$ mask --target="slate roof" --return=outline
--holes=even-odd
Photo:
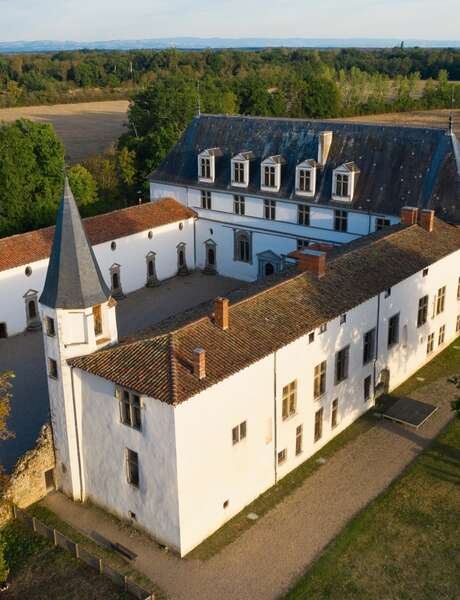
[[[64,192],[57,218],[52,248],[44,287],[39,300],[41,304],[51,308],[72,309],[89,307],[106,301],[110,296],[110,291],[105,283],[83,224],[73,195],[66,176],[64,187]]]
[[[84,219],[83,222],[90,241],[93,246],[98,244],[190,218],[196,216],[195,212],[185,207],[174,199],[168,198],[154,202],[139,205]],[[0,239],[0,272],[48,258],[50,254],[55,228],[50,227]]]
[[[211,305],[207,304],[168,320],[141,334],[110,348],[68,362],[74,366],[128,388],[170,404],[176,405],[245,368],[326,322],[349,310],[460,248],[460,229],[436,219],[433,232],[429,233],[418,225],[408,226],[396,225],[336,249],[328,259],[326,274],[319,279],[307,273],[276,276],[261,283],[248,284],[240,291],[230,295],[230,325],[228,330],[222,332],[213,322]],[[193,350],[198,347],[206,349],[206,379],[199,380],[191,373]]]
[[[334,132],[327,164],[317,172],[317,193],[311,201],[323,205],[339,205],[332,200],[332,170],[347,163],[355,163],[360,173],[350,208],[366,210],[370,208],[375,213],[399,215],[401,206],[408,205],[435,209],[438,217],[460,224],[460,149],[457,138],[440,129],[421,128],[370,124],[238,116],[201,115],[193,120],[181,139],[150,177],[154,181],[231,191],[230,158],[243,151],[253,151],[255,159],[250,163],[250,179],[247,194],[260,194],[260,162],[269,156],[282,155],[287,161],[282,167],[282,179],[280,191],[269,195],[280,198],[295,198],[295,166],[308,159],[318,159],[318,134],[326,130]],[[203,150],[217,145],[222,151],[222,156],[216,159],[216,179],[214,184],[198,184],[196,156]]]

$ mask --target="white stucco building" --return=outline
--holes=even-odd
[[[184,555],[369,409],[379,391],[393,389],[429,360],[460,333],[460,229],[435,218],[433,211],[407,207],[402,210],[399,223],[327,253],[306,248],[293,256],[298,266],[245,288],[229,298],[217,298],[213,306],[192,310],[126,342],[118,343],[114,301],[87,238],[68,188],[59,213],[45,286],[40,301],[49,383],[50,401],[57,462],[56,477],[59,488],[79,502],[88,499],[151,533],[157,540]],[[202,174],[208,179],[213,169],[204,163]],[[202,158],[218,155],[215,147]]]
[[[194,245],[195,213],[172,199],[162,199],[156,207],[150,203],[132,207],[85,219],[85,226],[105,282],[115,297],[137,290],[146,285],[152,285],[176,275],[181,268],[195,269]],[[44,284],[55,227],[52,227],[0,239],[0,337],[12,336],[25,330],[39,327],[38,300]]]
[[[435,210],[437,217],[460,225],[460,145],[451,127],[447,130],[314,121],[291,119],[214,115],[201,115],[195,118],[173,150],[150,176],[151,200],[155,201],[166,196],[175,198],[198,213],[196,236],[197,267],[216,269],[219,273],[249,281],[283,269],[288,255],[295,250],[312,244],[320,248],[343,244],[399,222],[400,209],[406,205]]]

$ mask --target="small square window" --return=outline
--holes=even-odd
[[[384,293],[384,297],[387,298],[391,296],[391,288],[387,288]]]
[[[371,395],[371,385],[372,381],[371,374],[364,379],[364,402],[366,402],[370,399]]]
[[[224,501],[223,506],[224,509],[228,508],[229,504],[229,500],[225,500],[227,501]]]
[[[245,421],[241,423],[239,427],[240,429],[240,440],[243,440],[245,437],[246,439],[247,430],[247,426],[246,421]]]
[[[341,325],[345,323],[346,323],[347,317],[346,313],[340,316],[340,323]]]
[[[278,453],[278,463],[279,465],[285,462],[287,458],[287,449],[284,449],[279,452]]]
[[[308,341],[309,339],[309,344],[313,343],[315,338],[315,332],[311,332],[310,334],[309,332]]]
[[[237,426],[233,428],[232,429],[232,441],[233,445],[237,444],[239,441],[239,427]]]
[[[319,333],[321,334],[327,331],[327,323],[323,323],[319,328]]]
[[[127,479],[128,483],[129,483],[135,487],[139,487],[139,465],[138,454],[130,449],[126,449],[126,459]]]
[[[424,270],[423,268],[422,276],[425,277],[428,275],[429,270],[430,269],[426,268]]]
[[[334,399],[332,403],[331,412],[331,429],[333,429],[337,426],[338,422],[338,399]]]
[[[50,378],[57,379],[58,377],[58,371],[57,364],[56,360],[49,358],[48,359],[48,373]]]
[[[296,427],[296,455],[298,455],[302,453],[303,439],[303,427],[304,426],[300,425]]]

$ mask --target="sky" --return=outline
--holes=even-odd
[[[183,36],[204,37],[295,37],[318,38],[378,38],[456,40],[460,38],[460,0],[0,0],[0,41],[31,40],[51,40],[98,41],[116,39],[134,39]]]

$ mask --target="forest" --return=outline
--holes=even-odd
[[[379,50],[337,49],[332,50],[274,49],[255,51],[236,50],[183,52],[177,50],[117,52],[87,51],[34,55],[0,55],[0,105],[5,106],[90,100],[94,98],[129,97],[128,130],[109,152],[73,166],[67,171],[83,216],[105,212],[136,202],[146,185],[146,179],[178,139],[200,107],[201,112],[308,118],[329,118],[388,112],[441,108],[460,105],[460,49],[398,49]],[[51,126],[23,121],[0,125],[0,236],[9,235],[54,223],[61,190],[64,165],[64,150]]]

